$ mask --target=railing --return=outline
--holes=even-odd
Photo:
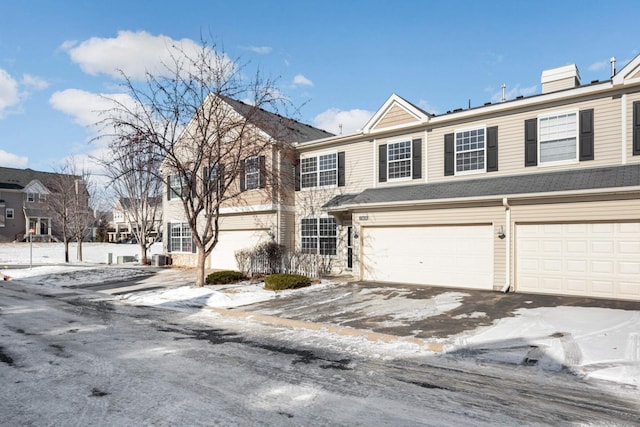
[[[330,272],[332,259],[315,254],[296,252],[286,252],[278,257],[269,257],[269,255],[264,253],[257,253],[250,251],[238,251],[235,255],[240,271],[250,277],[257,275],[265,275],[278,273],[299,274],[312,278],[319,278]]]

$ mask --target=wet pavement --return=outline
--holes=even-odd
[[[640,311],[640,302],[520,293],[505,293],[492,291],[367,282],[333,284],[313,292],[295,293],[268,301],[240,307],[234,310],[299,321],[333,325],[349,328],[367,330],[382,334],[423,339],[434,339],[451,337],[465,331],[491,325],[498,319],[515,316],[517,309],[562,306],[595,307]]]

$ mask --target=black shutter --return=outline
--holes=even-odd
[[[245,163],[246,159],[240,162],[239,172],[240,178],[240,191],[244,191],[246,190],[245,171]]]
[[[379,171],[379,182],[387,182],[387,145],[383,144],[379,146],[379,159],[378,165]]]
[[[164,230],[165,235],[162,239],[166,241],[167,254],[171,252],[171,224],[172,223],[168,222],[166,223],[165,232]]]
[[[422,139],[414,139],[412,142],[412,179],[420,179],[422,176]]]
[[[168,175],[166,180],[167,190],[167,200],[171,200],[171,175]]]
[[[265,156],[263,155],[258,157],[259,177],[259,188],[265,188],[266,186],[266,163]]]
[[[582,161],[594,160],[594,139],[593,116],[593,108],[588,110],[583,110],[579,112],[579,160]]]
[[[294,166],[294,177],[295,191],[300,191],[301,187],[301,175],[300,160],[298,157],[295,161]]]
[[[640,101],[633,102],[633,155],[640,155]]]
[[[345,186],[345,152],[338,152],[337,157],[337,183],[339,187],[344,186]]]
[[[455,174],[455,156],[454,133],[444,135],[444,176],[451,176]]]
[[[487,172],[491,172],[498,171],[498,126],[487,128]]]
[[[533,166],[537,166],[537,119],[529,119],[525,121],[525,167]]]
[[[207,194],[209,192],[210,188],[210,168],[209,168],[205,166],[203,169],[203,194]]]

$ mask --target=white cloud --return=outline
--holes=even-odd
[[[272,49],[272,47],[268,46],[246,46],[240,48],[251,51],[255,53],[262,54],[267,54],[271,53]]]
[[[0,118],[4,117],[4,112],[7,108],[12,106],[18,104],[19,100],[18,84],[16,80],[11,77],[4,69],[0,69]]]
[[[420,108],[428,113],[433,114],[438,114],[438,110],[431,105],[428,101],[424,100],[421,99],[418,104]]]
[[[332,108],[321,113],[314,118],[313,121],[314,126],[336,134],[345,134],[354,132],[362,128],[373,115],[373,112],[360,109],[355,109],[346,111],[342,111],[336,108]],[[342,125],[342,129],[340,129],[340,125]]]
[[[537,91],[537,85],[532,86],[528,87],[521,87],[518,83],[512,88],[505,92],[505,96],[506,100],[514,99],[518,96],[524,96],[524,97],[532,95]],[[492,94],[491,98],[491,102],[500,102],[502,99],[502,88]]]
[[[36,90],[42,90],[46,89],[49,85],[49,83],[43,79],[29,74],[24,74],[21,82],[23,85]]]
[[[605,68],[606,68],[609,63],[608,61],[598,61],[600,62],[596,62],[588,66],[588,70],[591,71],[599,71]]]
[[[130,107],[136,105],[128,94],[98,94],[76,89],[67,89],[67,90],[55,92],[49,99],[49,103],[53,108],[73,117],[75,123],[87,127],[92,127],[104,118],[103,113],[115,107],[114,100]]]
[[[293,85],[296,86],[313,86],[313,82],[300,73],[293,78]]]
[[[68,52],[73,62],[79,64],[82,70],[90,75],[106,74],[117,78],[121,78],[120,70],[131,79],[144,79],[147,72],[157,75],[163,74],[166,70],[164,64],[169,65],[173,64],[174,58],[180,58],[183,54],[194,59],[201,52],[202,46],[190,39],[175,40],[169,37],[162,35],[155,36],[145,31],[119,31],[116,38],[105,38],[93,37],[78,44],[73,42],[64,42],[60,48]],[[222,59],[224,68],[232,63],[225,55]],[[217,55],[212,51],[208,52],[212,55]]]
[[[21,168],[25,168],[28,162],[28,158],[23,156],[19,156],[5,151],[0,148],[0,166],[4,167]]]

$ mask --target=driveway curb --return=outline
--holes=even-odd
[[[379,333],[370,331],[345,327],[322,323],[318,323],[285,318],[260,314],[250,313],[244,311],[209,307],[201,307],[205,310],[228,317],[241,318],[260,322],[277,326],[328,332],[343,336],[358,337],[362,337],[370,341],[377,342],[394,343],[394,342],[414,344],[436,353],[440,353],[445,351],[445,344],[438,342]]]

